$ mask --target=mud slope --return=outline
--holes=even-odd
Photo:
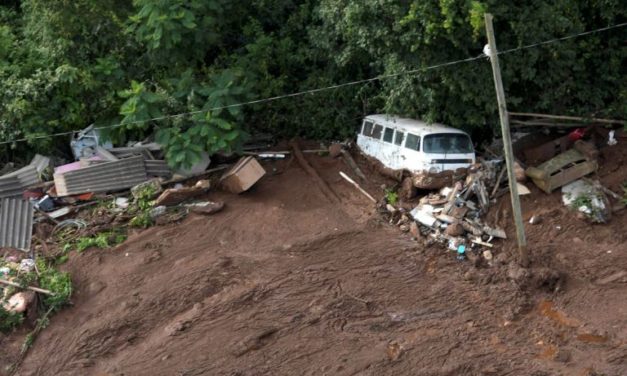
[[[367,200],[341,181],[336,171],[347,168],[340,161],[310,156],[313,164],[342,199],[341,205],[331,203],[297,164],[277,165],[282,173],[266,177],[252,192],[236,197],[212,192],[209,197],[224,199],[228,209],[212,217],[191,216],[181,224],[152,228],[136,235],[119,248],[111,251],[92,250],[72,258],[69,264],[77,289],[73,307],[55,316],[37,340],[17,373],[21,375],[484,375],[627,375],[626,322],[627,297],[622,279],[606,279],[627,265],[623,247],[625,215],[614,218],[613,225],[590,227],[566,213],[545,216],[544,227],[530,230],[530,241],[534,246],[534,269],[525,277],[509,262],[512,245],[508,242],[502,250],[501,263],[477,268],[436,247],[428,248],[400,233],[397,228],[377,221]],[[542,196],[533,192],[539,202],[524,202],[526,215],[542,207],[554,206],[559,195]],[[559,221],[562,227],[572,226],[570,236],[552,232]],[[368,188],[380,195],[377,183]],[[506,199],[499,208],[507,211]]]

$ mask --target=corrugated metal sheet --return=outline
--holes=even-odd
[[[65,196],[90,192],[101,193],[126,189],[148,180],[142,155],[134,157],[103,163],[77,170],[56,174],[55,173],[54,178],[57,194],[60,196]]]
[[[169,178],[172,176],[172,172],[165,160],[145,160],[144,163],[145,163],[146,171],[148,176],[160,177]]]
[[[40,175],[50,163],[50,159],[37,154],[33,159],[30,164],[18,170],[0,177],[0,198],[11,197],[19,197],[25,189],[41,182]]]
[[[149,149],[146,147],[137,146],[139,147],[119,147],[107,149],[111,154],[120,159],[127,158],[133,156],[141,155],[147,160],[153,160],[155,159],[153,155]]]
[[[29,201],[13,198],[5,198],[0,201],[0,247],[7,247],[19,249],[26,251],[30,250],[32,236],[33,216],[33,206]]]

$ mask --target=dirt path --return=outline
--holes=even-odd
[[[309,160],[343,202],[339,205],[329,201],[295,162],[285,172],[265,178],[253,191],[237,197],[213,192],[208,197],[226,200],[227,210],[210,217],[193,216],[178,225],[151,228],[132,237],[123,245],[112,251],[92,250],[72,258],[68,264],[77,288],[73,307],[58,314],[37,340],[17,374],[22,375],[506,375],[627,375],[627,277],[619,275],[627,266],[624,212],[607,225],[590,227],[560,207],[558,195],[543,195],[536,191],[522,203],[527,215],[548,207],[542,226],[529,228],[530,244],[534,244],[534,267],[526,275],[509,262],[514,245],[505,242],[495,265],[475,267],[436,246],[428,248],[377,219],[371,204],[338,176],[339,169],[350,172],[340,160],[308,156]],[[366,187],[380,196],[379,180]],[[507,211],[506,199],[499,206]]]

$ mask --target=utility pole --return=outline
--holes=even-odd
[[[519,263],[524,267],[528,266],[529,261],[527,251],[527,246],[522,218],[520,201],[518,194],[517,183],[514,171],[514,158],[512,146],[509,119],[499,63],[498,56],[493,27],[493,16],[487,12],[484,16],[486,29],[490,51],[489,56],[491,62],[497,97],[501,127],[504,146],[504,150],[509,183],[512,207],[519,250]]]

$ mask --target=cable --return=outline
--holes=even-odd
[[[270,102],[282,99],[295,97],[332,90],[401,76],[414,74],[420,72],[478,60],[487,57],[481,53],[479,56],[443,63],[392,74],[380,75],[375,77],[338,84],[320,88],[313,89],[282,95],[222,106],[206,109],[193,111],[141,120],[115,124],[106,126],[94,127],[95,130],[111,129],[126,125],[143,123],[153,121],[159,121],[225,109],[239,107]],[[554,39],[510,49],[500,51],[496,54],[501,55],[519,51],[570,39],[627,26],[627,22]],[[1,145],[40,139],[50,138],[77,133],[79,131],[68,131],[47,135],[37,136],[0,142]]]
[[[562,41],[579,37],[609,30],[627,26],[627,22],[618,24],[598,29],[584,32],[559,38],[554,39],[541,42],[519,47],[501,51],[497,53],[499,55],[518,51],[527,49],[560,41]]]

